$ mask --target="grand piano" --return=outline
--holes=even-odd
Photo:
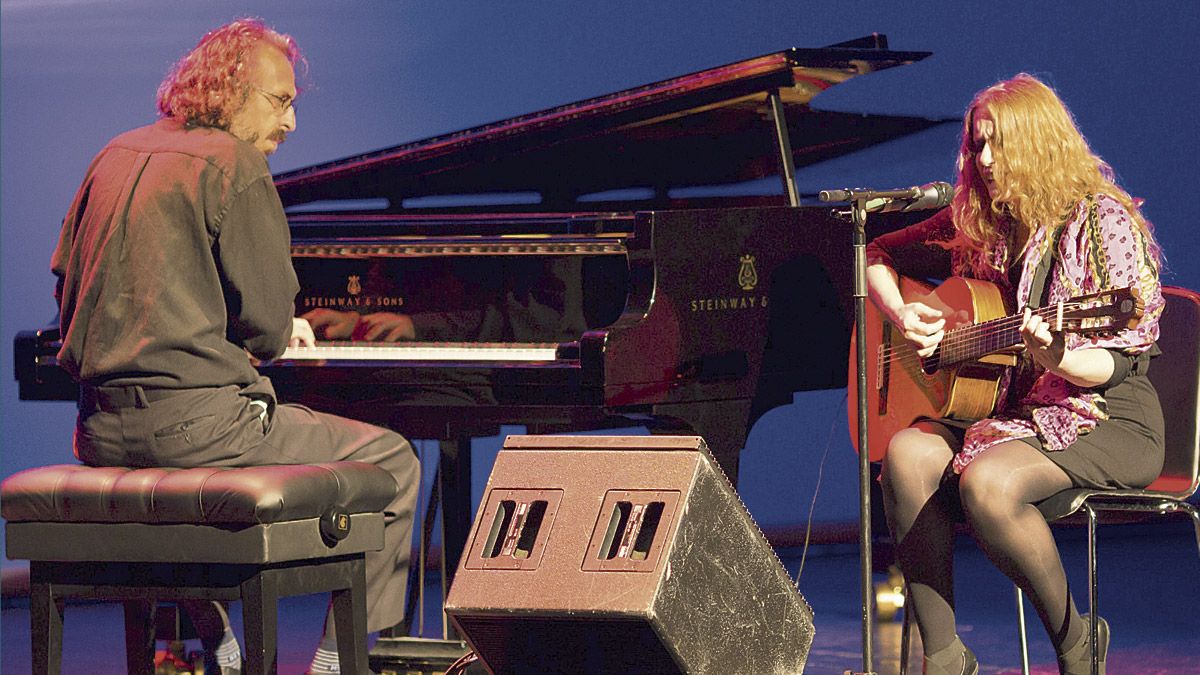
[[[275,178],[291,224],[293,256],[302,287],[296,311],[318,326],[319,347],[293,350],[264,367],[283,399],[396,428],[409,437],[440,440],[446,570],[453,572],[469,527],[470,438],[497,434],[500,424],[524,424],[533,433],[641,426],[653,432],[703,435],[726,473],[736,482],[739,453],[755,420],[772,407],[790,402],[794,391],[843,387],[852,315],[851,228],[823,205],[808,205],[795,186],[795,169],[922,130],[947,120],[823,111],[809,105],[819,93],[851,78],[924,59],[929,53],[890,51],[882,34],[816,49],[790,49],[486,125],[284,173]],[[57,330],[50,328],[18,334],[14,355],[22,400],[74,398],[77,389],[56,365]],[[876,230],[896,227],[900,219],[875,218]]]

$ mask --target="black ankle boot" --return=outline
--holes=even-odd
[[[924,667],[923,671],[925,675],[978,675],[979,667],[975,655],[962,643],[960,638],[956,636],[954,641],[948,646],[939,651],[924,658]]]
[[[1057,658],[1061,675],[1090,675],[1091,671],[1090,633],[1092,618],[1087,614],[1083,614],[1084,630],[1075,644],[1061,653]],[[1109,626],[1102,617],[1095,617],[1098,625],[1099,674],[1104,675],[1106,666],[1106,657],[1110,640]]]

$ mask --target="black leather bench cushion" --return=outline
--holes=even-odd
[[[55,465],[31,469],[12,475],[2,483],[2,516],[10,522],[38,521],[43,522],[246,524],[271,523],[319,517],[334,507],[349,514],[383,510],[399,490],[391,474],[371,464],[347,461],[306,465],[276,465],[238,468],[156,468],[90,467],[79,465]]]

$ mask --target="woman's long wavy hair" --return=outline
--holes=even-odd
[[[1091,150],[1067,108],[1052,89],[1032,75],[1022,73],[987,88],[977,94],[965,114],[958,163],[958,178],[952,205],[953,217],[959,232],[959,243],[966,248],[971,267],[988,266],[998,270],[1001,263],[1008,263],[1020,252],[1010,250],[1006,261],[996,260],[995,253],[1003,230],[997,227],[999,219],[1011,216],[1027,234],[1039,227],[1055,227],[1074,214],[1077,204],[1088,195],[1106,194],[1123,204],[1147,238],[1148,248],[1157,261],[1160,255],[1148,225],[1131,196],[1115,183],[1113,169]],[[987,110],[996,128],[989,144],[994,160],[992,171],[997,193],[990,194],[976,166],[976,156],[981,149],[973,141],[974,118],[977,110]]]
[[[241,18],[207,33],[193,49],[173,66],[157,90],[157,105],[160,116],[177,119],[190,126],[204,126],[228,129],[232,117],[244,104],[251,90],[248,60],[254,49],[262,43],[279,49],[293,66],[303,60],[295,41],[289,36],[275,31],[256,18]]]

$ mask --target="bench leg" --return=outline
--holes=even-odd
[[[266,571],[262,571],[240,585],[243,608],[243,628],[245,637],[246,659],[246,675],[274,675],[277,671],[277,619],[279,594],[276,576]]]
[[[30,605],[32,673],[36,675],[61,675],[62,661],[63,618],[65,605],[64,600],[54,597],[51,584],[47,582],[32,582],[30,589]]]
[[[157,604],[155,600],[128,600],[124,602],[125,645],[127,666],[127,672],[131,675],[154,675],[155,631],[155,616]]]
[[[351,588],[341,589],[332,592],[332,606],[337,637],[337,644],[341,673],[355,675],[368,673],[366,636],[367,632],[365,569],[363,557],[359,557],[349,563],[349,572],[351,576]]]

